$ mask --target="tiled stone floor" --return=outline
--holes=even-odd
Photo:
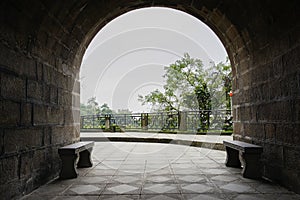
[[[194,147],[168,144],[109,142],[97,142],[93,151],[93,161],[94,165],[92,168],[78,169],[79,177],[75,179],[65,180],[55,180],[46,185],[41,187],[23,198],[25,200],[47,199],[63,200],[61,199],[88,200],[104,199],[117,200],[142,199],[161,200],[188,199],[219,200],[217,199],[236,200],[246,199],[249,200],[263,199],[278,200],[293,200],[300,199],[300,196],[277,185],[262,181],[247,179],[243,178],[240,173],[241,169],[228,168],[224,166],[225,156],[225,151],[220,151]]]

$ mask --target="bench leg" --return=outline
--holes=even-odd
[[[243,177],[248,178],[257,179],[261,178],[261,167],[260,158],[260,154],[247,154],[240,152],[240,161],[242,162],[243,168],[242,173]]]
[[[77,164],[77,167],[80,168],[92,167],[93,163],[92,165],[91,156],[92,148],[88,149],[79,153],[79,160]]]
[[[227,154],[225,165],[228,167],[235,167],[239,168],[241,167],[241,163],[239,159],[239,151],[226,146],[226,150]]]
[[[62,161],[62,168],[60,172],[59,177],[61,179],[66,179],[77,178],[78,175],[76,169],[76,164],[78,157],[78,155],[76,154],[72,155],[60,155],[60,157]]]

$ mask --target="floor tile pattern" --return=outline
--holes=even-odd
[[[282,187],[263,180],[256,180],[246,179],[241,176],[241,169],[227,168],[224,164],[226,155],[224,151],[220,151],[194,147],[168,144],[142,143],[106,142],[96,142],[93,152],[93,167],[84,169],[78,169],[79,177],[75,179],[65,180],[56,179],[49,183],[39,188],[30,194],[22,198],[24,200],[34,200],[38,199],[55,200],[69,199],[80,200],[98,200],[102,199],[111,200],[141,200],[145,199],[158,200],[168,200],[181,199],[196,200],[200,199],[209,200],[256,200],[260,199],[271,200],[295,200],[300,199],[300,196]]]

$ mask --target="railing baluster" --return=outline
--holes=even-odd
[[[232,130],[232,114],[231,110],[200,110],[198,111],[165,112],[147,113],[117,114],[109,115],[93,115],[81,116],[81,129],[101,129],[105,127],[108,128],[113,124],[117,126],[120,126],[126,130],[141,130],[145,131],[150,130],[170,131],[191,132],[199,132],[205,133],[209,131],[228,131]],[[106,121],[109,120],[109,123]]]

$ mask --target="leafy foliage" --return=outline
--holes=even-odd
[[[112,114],[115,112],[113,110],[109,108],[108,104],[104,103],[105,104],[101,105],[99,109],[100,113],[98,114]]]
[[[203,62],[199,59],[190,58],[189,54],[185,53],[182,59],[178,60],[169,66],[165,67],[165,73],[163,77],[165,78],[166,82],[164,86],[164,91],[155,90],[144,96],[139,95],[139,100],[143,105],[148,104],[152,105],[156,110],[163,111],[201,110],[207,110],[225,108],[230,108],[230,98],[227,98],[228,94],[231,89],[231,66],[220,62],[218,65],[214,65],[208,69],[204,69]]]
[[[86,105],[82,103],[80,104],[80,108],[81,116],[88,115],[112,114],[115,113],[112,109],[111,110],[107,103],[105,103],[100,106],[99,107],[99,103],[96,101],[96,97],[92,97],[90,98],[89,98]]]

